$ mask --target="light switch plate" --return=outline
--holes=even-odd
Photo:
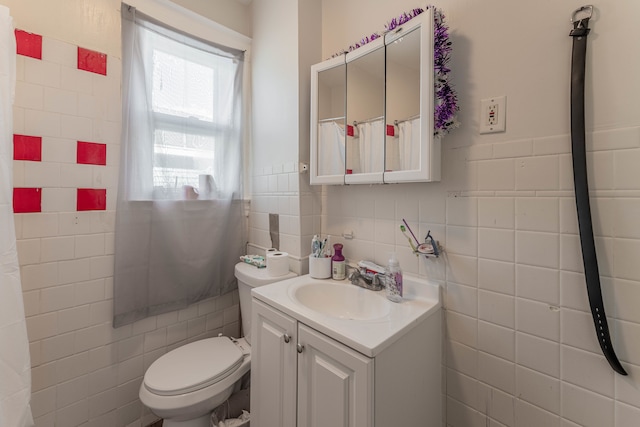
[[[506,131],[506,96],[500,96],[496,97],[492,97],[481,100],[480,113],[480,126],[479,133],[482,134],[502,132]]]

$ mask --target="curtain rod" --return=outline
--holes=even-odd
[[[337,117],[329,118],[318,120],[318,123],[330,122],[334,121],[343,120],[345,119],[345,116],[340,116],[342,117]]]
[[[375,121],[384,119],[384,116],[378,116],[380,117],[370,118],[365,120],[359,121],[355,121],[353,122],[354,126],[362,123],[366,123],[373,122]]]
[[[401,120],[396,120],[394,121],[394,125],[399,125],[397,124],[409,121],[416,119],[420,117],[420,114],[416,114],[418,115],[411,116],[405,119]]]

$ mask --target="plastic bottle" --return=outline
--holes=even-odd
[[[395,253],[392,254],[388,262],[387,273],[387,277],[385,281],[386,295],[389,300],[394,302],[398,302],[402,301],[403,289],[403,278],[401,269]]]
[[[334,254],[332,258],[332,279],[337,280],[344,280],[346,277],[346,267],[345,258],[342,253],[343,245],[339,243],[333,244],[334,250]]]

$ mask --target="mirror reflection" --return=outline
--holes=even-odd
[[[379,173],[384,172],[384,137],[385,55],[384,46],[362,55],[347,63],[347,105],[346,174]]]
[[[317,164],[318,176],[333,175],[343,175],[345,171],[345,105],[346,83],[346,65],[342,64],[335,67],[318,72],[318,105]]]
[[[421,146],[420,115],[420,27],[412,31],[395,40],[386,46],[386,142],[385,163],[387,171],[410,170],[420,170],[420,150]]]

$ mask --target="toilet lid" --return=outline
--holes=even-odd
[[[242,363],[243,353],[228,337],[216,337],[190,343],[173,350],[157,359],[147,370],[144,377],[144,383],[146,388],[153,393],[167,396],[191,392],[201,389],[219,381],[231,374]]]

